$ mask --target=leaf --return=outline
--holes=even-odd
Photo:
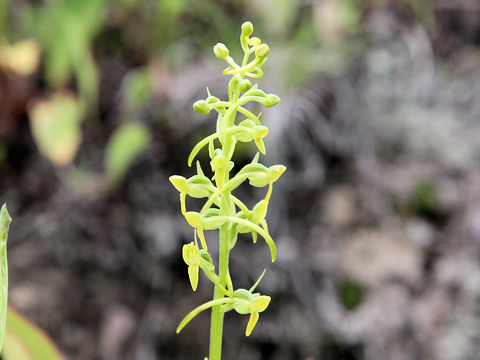
[[[122,82],[122,90],[125,103],[124,104],[128,111],[139,111],[141,108],[147,101],[151,95],[152,91],[152,84],[151,75],[147,68],[141,68],[141,69],[130,71],[124,78]]]
[[[7,323],[5,335],[5,341],[2,356],[4,360],[63,360],[64,358],[58,349],[44,332],[39,328],[17,312],[13,308],[9,307],[7,317]]]
[[[38,101],[29,107],[29,114],[32,132],[41,153],[52,161],[56,165],[61,166],[69,164],[75,156],[82,138],[80,126],[84,113],[82,104],[71,94],[64,92],[53,94],[49,99]]]
[[[7,240],[8,236],[9,226],[12,220],[8,212],[5,204],[1,207],[0,216],[0,250],[1,272],[1,296],[0,329],[0,350],[2,349],[4,338],[7,313],[8,289],[8,274],[7,251]]]
[[[20,338],[15,334],[7,330],[6,337],[7,346],[2,355],[2,359],[8,360],[10,359],[14,359],[33,360],[32,356]]]
[[[45,67],[47,83],[56,87],[63,85],[70,77],[73,72],[75,76],[79,91],[83,100],[87,103],[92,104],[96,103],[98,92],[98,75],[96,66],[90,49],[93,38],[100,28],[106,9],[106,1],[100,0],[84,0],[80,1],[59,0],[49,2],[43,6],[36,7],[33,16],[33,31],[41,43],[45,53]]]
[[[110,180],[117,182],[121,180],[125,175],[132,161],[147,148],[151,140],[151,136],[147,129],[143,124],[135,122],[127,122],[118,128],[110,138],[106,148],[105,159],[105,166],[107,175]]]

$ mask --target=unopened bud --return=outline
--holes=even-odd
[[[227,47],[222,43],[217,43],[214,47],[214,52],[217,57],[218,58],[222,59],[226,59],[228,56],[229,55],[229,51]]]
[[[220,99],[216,97],[211,95],[211,96],[208,97],[205,101],[210,105],[220,101]]]
[[[257,37],[253,37],[248,40],[248,45],[252,46],[256,46],[261,44],[261,39]]]
[[[251,22],[244,22],[241,27],[242,31],[242,35],[244,36],[248,36],[252,34],[253,32],[253,26]]]
[[[197,100],[193,105],[194,110],[199,113],[204,114],[208,114],[211,110],[211,106],[204,100]]]
[[[265,98],[265,99],[263,103],[264,106],[269,107],[273,106],[279,103],[280,102],[280,98],[276,95],[272,94],[268,94]]]
[[[258,58],[262,58],[266,57],[269,54],[270,50],[268,45],[266,44],[262,44],[258,46],[258,47],[255,51],[255,56]]]
[[[252,86],[251,82],[247,79],[242,79],[239,83],[239,90],[243,93],[244,93],[249,90]]]

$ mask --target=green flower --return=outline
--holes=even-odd
[[[250,316],[245,333],[247,337],[250,335],[259,319],[259,313],[264,311],[268,306],[271,300],[270,296],[261,295],[257,294],[252,294],[249,290],[243,289],[239,289],[234,292],[232,297],[234,301],[231,305],[236,312],[240,314],[250,314]]]
[[[198,279],[199,267],[201,260],[201,256],[200,251],[196,245],[192,241],[191,243],[184,245],[182,249],[182,254],[184,262],[188,265],[188,270],[189,278],[193,291],[196,291],[198,284]]]

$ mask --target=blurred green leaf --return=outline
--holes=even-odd
[[[160,2],[159,6],[159,10],[163,12],[166,16],[176,18],[185,10],[186,6],[187,5],[186,0],[164,0]]]
[[[131,71],[125,78],[122,85],[126,109],[132,111],[137,111],[141,109],[141,108],[149,98],[152,92],[152,86],[151,75],[148,69],[144,68],[140,70]]]
[[[343,306],[346,310],[353,310],[363,303],[365,296],[365,292],[363,288],[358,284],[352,281],[344,281],[340,286],[340,294],[339,294],[341,302]]]
[[[47,79],[50,84],[55,87],[62,85],[69,77],[72,71],[75,75],[81,96],[87,102],[91,104],[96,102],[98,95],[98,73],[90,49],[93,37],[101,26],[106,4],[105,0],[84,0],[80,1],[58,0],[53,1],[42,7],[38,7],[33,14],[33,34],[39,38],[45,49],[46,55],[45,64]]]
[[[82,104],[73,96],[67,93],[58,93],[46,100],[39,101],[30,106],[29,113],[32,133],[41,153],[48,158],[55,164],[60,166],[69,164],[75,156],[81,141],[81,132],[80,125],[84,112]]]
[[[7,324],[5,336],[5,341],[2,356],[4,360],[62,360],[64,358],[54,344],[42,330],[22,316],[10,307],[8,307]]]
[[[438,197],[437,192],[433,184],[427,182],[423,182],[416,185],[413,191],[411,201],[414,208],[417,212],[425,213],[429,213],[435,211],[438,205]]]
[[[123,178],[127,171],[132,161],[147,148],[151,140],[151,136],[148,130],[143,124],[136,122],[127,122],[117,129],[111,137],[107,145],[105,156],[105,166],[107,175],[110,180],[117,182]]]

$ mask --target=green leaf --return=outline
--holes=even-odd
[[[45,333],[39,328],[10,307],[8,309],[5,337],[5,341],[2,356],[4,360],[63,360],[64,358],[58,349]]]
[[[130,71],[125,77],[122,83],[122,89],[124,97],[125,103],[126,108],[131,111],[139,111],[149,98],[152,92],[152,86],[151,75],[148,68],[143,68],[136,70]]]
[[[151,140],[151,136],[148,130],[143,124],[135,122],[128,122],[119,127],[110,138],[106,148],[105,159],[105,166],[107,175],[110,180],[117,182],[121,180],[125,175],[132,161],[147,148]]]
[[[8,290],[8,274],[7,251],[7,240],[8,236],[9,226],[12,220],[8,212],[5,203],[0,210],[0,250],[1,272],[1,302],[0,323],[0,349],[1,351],[4,339],[7,312]]]
[[[72,72],[75,76],[79,90],[83,100],[90,104],[94,104],[97,100],[98,92],[98,75],[96,66],[90,49],[93,38],[102,24],[107,2],[103,0],[85,0],[79,1],[57,0],[40,7],[36,7],[33,16],[33,31],[42,44],[45,51],[45,63],[46,77],[49,84],[57,87],[63,85],[69,78]]]

